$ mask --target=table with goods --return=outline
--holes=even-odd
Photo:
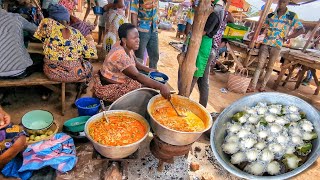
[[[317,70],[319,70],[320,68],[320,51],[318,50],[307,50],[305,53],[300,50],[290,49],[286,49],[283,53],[282,57],[283,57],[285,61],[284,62],[282,67],[281,65],[281,70],[275,83],[273,87],[274,90],[277,90],[278,86],[279,86],[280,82],[284,81],[283,86],[289,81],[295,69],[300,66],[301,70],[298,75],[298,79],[296,82],[295,89],[298,89],[304,77],[305,73],[309,70],[311,71],[317,88],[313,94],[318,95],[320,90],[319,83],[317,75]],[[283,77],[288,70],[289,72],[285,80],[283,80]]]

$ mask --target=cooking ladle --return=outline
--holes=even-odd
[[[173,104],[170,98],[169,100],[168,100],[175,111],[178,116],[181,117],[187,117],[184,115],[179,113]]]
[[[103,112],[103,116],[107,123],[109,123],[109,120],[106,114],[106,108],[105,108],[103,100],[100,100],[100,102]]]

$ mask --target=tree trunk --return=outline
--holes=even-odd
[[[195,64],[196,64],[196,60],[199,50],[202,39],[204,28],[206,22],[208,17],[213,10],[212,6],[211,5],[211,0],[201,0],[198,7],[195,10],[195,15],[192,28],[192,34],[186,55],[185,59],[183,61],[181,66],[180,64],[181,74],[181,89],[179,90],[179,94],[188,97],[190,96],[190,90],[191,84],[196,67]]]

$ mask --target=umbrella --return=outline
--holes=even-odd
[[[236,7],[239,8],[243,9],[245,1],[246,0],[232,0],[231,3],[231,5]]]

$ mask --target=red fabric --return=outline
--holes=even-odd
[[[243,9],[244,4],[245,0],[232,0],[231,3],[231,5],[239,8]]]

